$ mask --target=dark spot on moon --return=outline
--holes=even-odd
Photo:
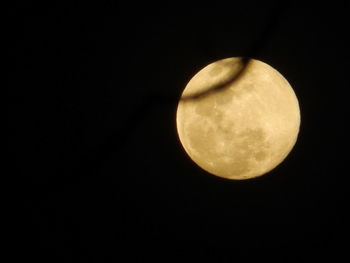
[[[218,105],[222,105],[227,104],[232,101],[234,94],[234,92],[229,88],[226,89],[221,91],[222,92],[217,93],[215,97],[215,101]]]
[[[262,161],[266,159],[267,157],[267,153],[266,151],[268,147],[268,145],[266,141],[266,135],[262,128],[257,128],[255,129],[249,129],[238,135],[241,139],[239,142],[239,147],[251,157],[255,159],[257,161]]]
[[[253,129],[248,129],[240,134],[239,135],[243,140],[244,142],[249,144],[249,142],[255,144],[260,141],[264,140],[266,136],[264,132],[261,128],[257,128]]]
[[[214,96],[204,96],[206,97],[202,97],[198,98],[198,103],[195,108],[195,112],[200,115],[204,117],[208,117],[212,115],[215,105],[215,101],[213,97]]]
[[[267,155],[267,153],[263,151],[258,151],[260,152],[256,152],[254,155],[255,160],[258,161],[262,161],[266,159]]]

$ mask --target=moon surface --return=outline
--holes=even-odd
[[[250,59],[246,64],[242,58],[234,57],[217,61],[208,65],[198,72],[189,82],[183,92],[177,108],[176,120],[178,135],[184,149],[191,159],[200,167],[211,174],[224,178],[238,180],[253,178],[260,176],[270,171],[282,162],[291,151],[296,142],[300,125],[300,111],[297,98],[292,88],[286,79],[276,70],[267,64],[258,60]]]

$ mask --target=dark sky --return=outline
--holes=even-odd
[[[59,3],[42,6],[28,1],[24,4],[16,3],[9,10],[9,25],[12,31],[9,40],[10,71],[9,75],[9,154],[12,159],[10,174],[17,182],[15,195],[21,200],[18,209],[18,250],[28,258],[53,262],[149,262],[156,260],[164,262],[249,262],[253,261],[310,262],[326,258],[333,262],[345,254],[343,241],[345,181],[345,134],[349,60],[349,4],[319,3],[307,6],[290,1],[231,1],[231,5],[215,2],[202,7],[179,6],[171,4],[154,5],[120,4],[109,1],[89,6],[85,3],[65,5]],[[229,181],[209,175],[193,164],[184,153],[177,137],[175,123],[176,103],[185,85],[198,70],[216,60],[233,56],[252,56],[269,64],[283,74],[293,87],[298,97],[301,109],[301,128],[297,144],[285,162],[264,177],[246,181]]]

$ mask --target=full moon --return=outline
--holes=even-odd
[[[286,79],[276,70],[267,64],[258,60],[252,59],[247,60],[237,57],[220,60],[210,64],[199,71],[189,82],[185,88],[179,101],[177,109],[176,120],[178,135],[184,150],[197,165],[211,174],[227,179],[240,180],[253,178],[261,176],[272,170],[284,160],[295,145],[299,131],[300,123],[300,111],[297,98],[292,88]]]

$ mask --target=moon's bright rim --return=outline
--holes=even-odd
[[[189,82],[185,88],[178,105],[176,117],[178,135],[184,149],[191,159],[201,168],[214,175],[225,178],[238,180],[258,177],[272,170],[286,158],[296,143],[300,125],[300,112],[297,98],[292,88],[286,79],[277,71],[270,66],[260,61],[251,59],[245,68],[241,58],[227,58],[210,64],[198,72]]]

